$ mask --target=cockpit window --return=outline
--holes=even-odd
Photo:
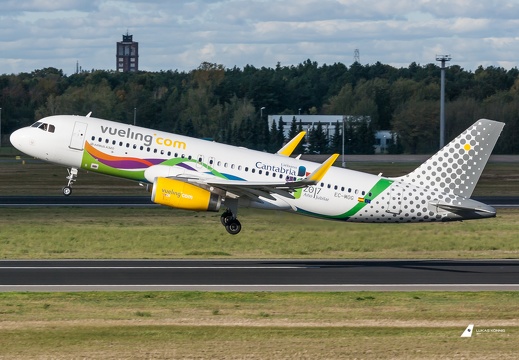
[[[36,122],[30,126],[33,127],[41,129],[41,130],[49,132],[54,133],[55,129],[55,127],[54,125],[41,122]]]

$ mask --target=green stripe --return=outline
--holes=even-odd
[[[347,220],[351,217],[355,215],[364,207],[369,204],[362,202],[358,202],[355,206],[346,212],[340,215],[328,216],[310,212],[302,209],[298,209],[298,213],[299,212],[309,215],[316,216],[329,219]],[[390,186],[394,181],[386,179],[380,179],[370,190],[366,196],[364,196],[364,199],[373,200]],[[371,196],[368,194],[371,193]]]

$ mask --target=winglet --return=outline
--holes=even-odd
[[[339,154],[333,154],[305,179],[305,180],[317,183],[317,182],[322,181],[321,180],[328,171],[329,169],[335,162],[339,156]]]
[[[302,131],[298,134],[277,152],[276,154],[284,156],[290,156],[305,135],[307,133],[304,131]]]

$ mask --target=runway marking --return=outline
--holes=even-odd
[[[299,269],[308,267],[306,266],[236,266],[15,266],[11,267],[5,266],[1,266],[0,270],[7,270],[11,269],[20,270],[40,270],[44,269],[59,270],[63,269],[66,270],[78,269],[83,270],[91,269],[104,270],[117,270],[115,269],[130,270],[134,269],[138,270],[159,269]]]

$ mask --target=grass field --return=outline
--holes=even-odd
[[[519,258],[519,242],[517,237],[519,209],[500,209],[497,218],[453,223],[395,224],[362,224],[327,221],[288,213],[245,209],[239,213],[244,230],[237,236],[230,236],[220,224],[219,214],[182,211],[163,207],[141,208],[75,208],[53,207],[49,208],[0,208],[0,259],[115,258],[155,258],[159,259],[186,258],[339,258],[355,259],[376,258]]]
[[[89,293],[0,293],[0,350],[0,358],[28,358],[62,359],[77,358],[100,359],[266,359],[351,359],[355,358],[386,359],[462,358],[473,359],[515,359],[519,350],[519,292],[448,293],[438,292],[382,293],[377,292],[319,293],[224,293],[202,292],[145,292]],[[468,323],[476,324],[473,338],[459,338]]]

